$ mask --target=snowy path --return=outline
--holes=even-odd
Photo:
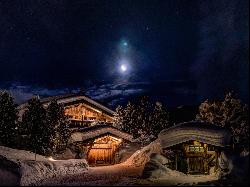
[[[192,186],[197,185],[202,186],[203,184],[206,185],[212,184],[219,179],[214,175],[188,175],[184,176],[170,176],[163,178],[158,178],[150,181],[152,182],[151,185],[162,186],[166,186],[164,185],[171,186]]]
[[[136,167],[129,165],[121,164],[117,164],[119,165],[105,166],[95,167],[91,167],[85,172],[81,174],[72,175],[64,177],[51,179],[48,181],[42,183],[41,185],[94,185],[122,185],[127,184],[127,185],[131,184],[131,185],[135,184],[131,181],[136,180],[136,177],[140,176],[141,172],[142,172],[142,168]]]
[[[197,185],[197,184],[202,186],[202,183],[209,184],[209,181],[215,181],[217,180],[216,176],[208,175],[196,175],[174,176],[169,176],[169,175],[164,178],[153,179],[149,180],[145,179],[137,179],[141,173],[143,168],[139,167],[135,167],[131,165],[121,164],[116,165],[95,167],[90,167],[89,170],[83,173],[64,177],[51,179],[38,185],[51,185],[56,186],[54,185],[77,186],[83,185],[96,186],[102,186],[100,185],[109,186],[116,186],[123,185],[121,186],[127,185],[125,186],[140,185],[158,186],[167,185]]]

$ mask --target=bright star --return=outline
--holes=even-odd
[[[124,43],[123,41],[123,45],[126,46],[129,44],[125,41]]]

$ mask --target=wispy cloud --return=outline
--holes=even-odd
[[[133,84],[106,84],[96,87],[98,86],[95,86],[91,87],[86,90],[86,95],[87,95],[94,99],[99,100],[100,100],[106,103],[110,106],[115,106],[123,101],[124,101],[129,97],[138,94],[143,94],[145,91],[145,89],[139,86],[141,83],[136,84],[132,83]]]
[[[38,95],[42,97],[50,96],[55,95],[67,93],[74,91],[75,90],[70,90],[66,88],[64,89],[51,89],[39,87],[34,87],[27,85],[21,85],[14,83],[7,87],[0,86],[0,89],[9,91],[12,96],[14,99],[15,103],[20,104],[28,100],[34,96],[34,95]]]
[[[98,101],[104,104],[113,109],[118,105],[127,103],[127,101],[142,95],[148,95],[169,105],[195,104],[196,98],[195,88],[192,82],[184,81],[164,81],[155,83],[157,82],[152,83],[148,82],[142,82],[120,83],[106,83],[93,85],[85,88],[84,90],[86,95],[93,99]],[[41,98],[51,96],[74,92],[76,93],[80,91],[80,88],[75,88],[71,89],[67,88],[62,88],[52,89],[40,87],[35,87],[27,85],[12,84],[8,87],[4,88],[10,92],[14,98],[16,103],[20,104],[30,99],[34,95],[39,95]],[[4,87],[0,85],[0,89]]]

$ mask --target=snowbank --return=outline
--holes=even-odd
[[[59,154],[57,154],[53,155],[53,159],[54,158],[57,160],[64,160],[71,159],[75,159],[77,154],[70,149],[68,147],[63,153]]]
[[[169,161],[165,157],[161,155],[153,152],[150,156],[150,160],[146,163],[143,169],[142,176],[141,178],[150,180],[154,185],[214,185],[235,185],[240,186],[244,185],[249,185],[249,155],[237,156],[236,155],[223,152],[221,152],[219,159],[218,157],[219,163],[219,168],[215,173],[213,168],[210,169],[211,171],[209,175],[195,175],[185,174],[181,172],[170,169],[164,165]]]
[[[138,167],[143,167],[147,161],[148,162],[150,159],[150,155],[153,153],[161,153],[161,146],[159,141],[158,139],[152,142],[151,143],[140,150],[136,151],[133,155],[124,162],[124,164],[131,165]]]
[[[36,161],[35,158],[35,154],[29,151],[13,149],[1,146],[0,147],[0,164],[1,162],[0,170],[1,168],[0,184],[7,184],[12,181],[6,181],[6,175],[12,178],[19,178],[19,185],[25,185],[23,186],[32,185],[38,185],[44,180],[51,178],[62,176],[84,172],[88,169],[88,165],[85,159],[81,159],[59,160],[55,160],[51,158],[47,158],[40,155],[36,155]]]
[[[221,183],[226,184],[224,185],[231,184],[238,186],[248,186],[249,184],[249,155],[239,155],[223,154],[221,157],[220,168],[219,175]]]
[[[125,161],[129,158],[137,151],[141,149],[142,147],[140,143],[136,143],[135,142],[131,143],[123,144],[120,148],[118,153],[120,158],[120,161],[121,163]]]
[[[161,155],[156,153],[152,153],[150,156],[150,160],[146,163],[142,174],[142,178],[157,178],[175,176],[185,176],[185,174],[184,173],[172,170],[166,167],[164,164],[168,163],[168,159],[165,157]]]
[[[185,174],[183,173],[169,168],[164,165],[168,162],[167,158],[161,155],[156,153],[152,153],[150,157],[150,160],[146,163],[141,176],[142,179],[146,179],[149,181],[151,181],[151,185],[157,185],[155,186],[162,185],[170,186],[175,185],[186,185],[190,186],[191,185],[195,185],[201,183],[210,183],[218,180],[218,176],[216,174],[206,175],[193,175]]]

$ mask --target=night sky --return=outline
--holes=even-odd
[[[44,96],[65,93],[84,89],[86,94],[111,106],[125,102],[133,96],[147,94],[171,106],[184,105],[195,105],[207,98],[212,99],[222,98],[227,91],[234,90],[244,102],[248,102],[249,96],[248,88],[249,74],[249,4],[248,0],[203,0],[199,1],[191,0],[112,0],[73,0],[0,0],[0,88],[10,90],[18,104],[36,94]]]

